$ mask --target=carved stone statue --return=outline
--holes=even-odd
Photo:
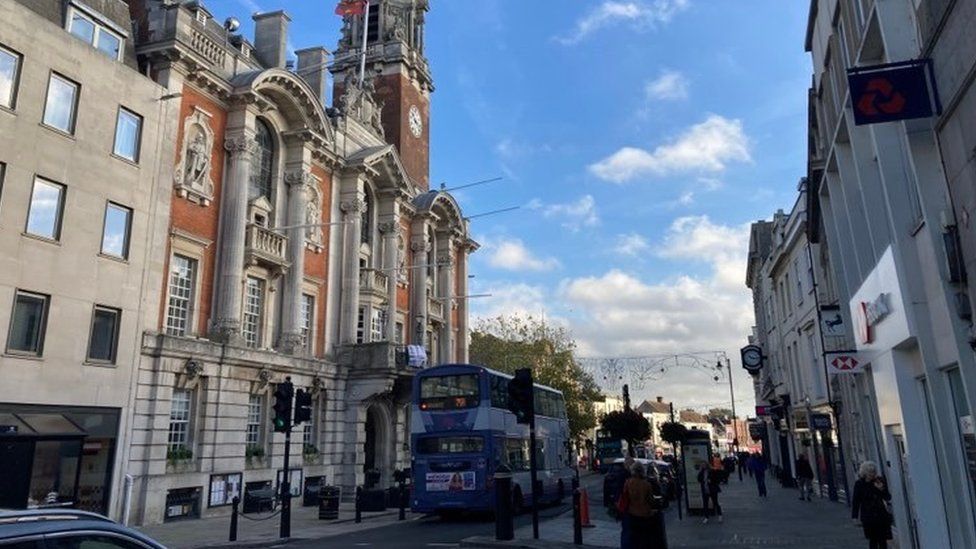
[[[197,109],[187,117],[184,123],[183,133],[184,139],[180,160],[174,172],[174,186],[180,196],[205,206],[209,205],[213,198],[214,186],[211,180],[211,174],[212,164],[211,160],[214,135],[209,126],[209,114]]]
[[[197,133],[188,147],[186,153],[186,159],[184,169],[184,182],[190,185],[199,186],[202,178],[209,173],[211,160],[210,148],[204,133]]]
[[[315,186],[314,180],[306,184],[304,192],[305,196],[305,223],[309,226],[306,231],[306,238],[313,243],[317,245],[322,244],[322,235],[323,233],[321,225],[321,202],[320,195]]]

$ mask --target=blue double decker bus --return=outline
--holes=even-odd
[[[463,511],[490,511],[495,509],[494,474],[503,463],[513,472],[513,503],[518,510],[532,503],[528,425],[518,424],[514,415],[507,409],[508,383],[512,376],[474,365],[443,365],[424,370],[414,377],[411,417],[412,487],[411,508],[416,513],[445,513]],[[559,502],[570,493],[575,461],[572,452],[564,399],[560,391],[536,384],[535,391],[538,481],[541,486],[540,503]]]

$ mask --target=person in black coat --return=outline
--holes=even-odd
[[[887,508],[887,503],[892,498],[883,477],[878,476],[877,466],[874,462],[866,461],[859,467],[859,478],[854,485],[852,503],[852,518],[856,521],[860,520],[865,536],[869,541],[869,549],[887,549],[887,540],[892,539],[892,517]]]
[[[795,463],[796,477],[800,491],[800,495],[799,499],[803,500],[812,501],[812,483],[815,476],[809,461],[806,455],[801,454]]]

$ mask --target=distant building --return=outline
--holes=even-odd
[[[661,425],[671,420],[672,407],[672,403],[663,401],[663,397],[659,396],[653,401],[644,400],[636,409],[650,424],[651,435],[649,441],[655,450],[665,446],[669,447],[671,446],[660,438],[661,432]]]

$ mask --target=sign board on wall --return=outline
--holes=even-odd
[[[838,306],[824,306],[821,310],[821,328],[822,332],[825,337],[841,337],[845,336],[846,326],[842,315]]]
[[[863,372],[865,363],[861,356],[856,352],[826,352],[827,369],[830,374],[855,374]]]
[[[856,125],[863,125],[930,117],[941,111],[934,79],[931,70],[931,60],[924,59],[904,62],[854,68],[848,69],[848,79],[854,117]]]

